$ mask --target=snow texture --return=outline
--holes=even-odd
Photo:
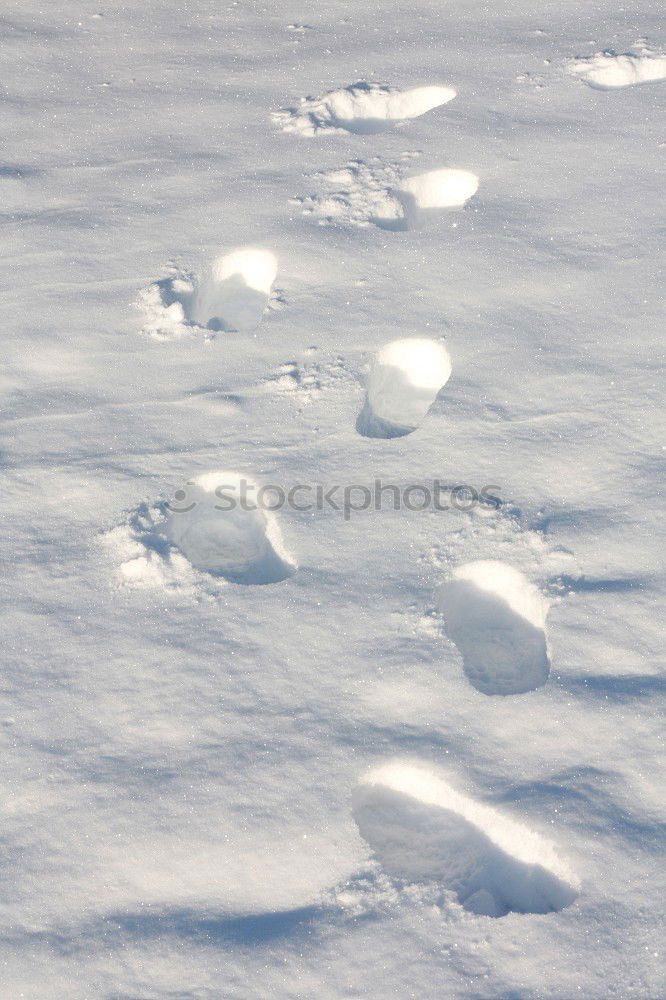
[[[119,4],[20,1],[0,11],[2,364],[2,578],[0,997],[4,1000],[660,1000],[664,995],[664,615],[663,218],[664,9],[655,3],[392,0],[379,3],[132,0]],[[344,515],[343,489],[431,487],[436,478],[448,503],[419,510],[389,503]],[[242,509],[242,484],[288,491],[298,485],[332,491],[333,504]],[[499,497],[499,506],[453,503],[459,487]]]

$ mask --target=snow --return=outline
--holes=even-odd
[[[3,435],[3,598],[1,995],[44,1000],[386,998],[657,998],[663,995],[663,571],[663,305],[661,295],[664,82],[654,78],[666,44],[662,11],[655,4],[472,4],[394,0],[374,6],[330,0],[306,9],[290,2],[70,4],[22,0],[2,13]],[[415,430],[398,436],[367,437],[356,428],[377,355],[388,343],[425,340],[445,348],[453,370],[446,381],[438,361]],[[500,506],[345,509],[344,486],[428,486],[437,477],[447,499],[460,483],[502,498]],[[338,487],[337,505],[213,514],[209,488],[223,472],[225,485]],[[475,177],[479,188],[461,205],[412,205],[400,189],[416,178],[453,169]],[[487,562],[504,567],[468,580],[471,597],[451,620],[445,590],[464,568]],[[199,491],[193,517],[179,528],[169,510],[187,490]],[[611,58],[610,76],[638,86],[589,86]],[[283,578],[266,583],[266,559]]]
[[[488,695],[514,695],[533,690],[546,683],[550,670],[545,632],[546,602],[540,593],[522,573],[510,566],[491,560],[480,560],[457,567],[441,588],[439,604],[447,634],[455,643],[462,655],[466,675],[474,687]]]
[[[144,314],[143,332],[158,340],[169,340],[197,332],[205,335],[206,330],[251,332],[258,326],[266,309],[270,304],[272,288],[277,274],[277,260],[270,250],[243,246],[214,260],[201,278],[175,269],[172,276],[153,283],[139,293],[138,306]]]
[[[277,273],[277,260],[269,250],[242,248],[225,255],[213,262],[210,272],[194,291],[191,313],[192,319],[201,326],[220,330],[244,332],[254,330],[259,324],[268,302]]]
[[[407,162],[390,164],[374,156],[369,162],[353,161],[338,169],[313,175],[323,191],[306,197],[296,197],[291,201],[296,205],[301,205],[303,214],[314,216],[322,224],[350,225],[363,227],[372,224],[388,230],[404,230],[418,228],[442,210],[462,207],[478,190],[478,178],[472,172],[453,168],[436,169],[420,174],[405,173],[413,154],[405,153],[401,159]]]
[[[162,530],[156,533],[164,535],[196,569],[219,575],[233,582],[253,585],[275,583],[289,576],[295,567],[283,549],[278,525],[270,511],[270,505],[276,501],[264,495],[261,486],[234,473],[219,471],[204,474],[176,493],[174,501],[167,506],[169,512]]]
[[[318,98],[302,98],[297,107],[274,113],[272,119],[285,132],[308,136],[317,135],[320,131],[371,133],[379,132],[397,122],[417,117],[452,100],[457,94],[453,88],[439,85],[418,87],[404,91],[361,81],[346,87],[332,91]]]
[[[394,437],[413,432],[420,424],[451,375],[451,361],[445,346],[438,342],[421,338],[406,338],[384,345],[373,360],[368,376],[365,402],[356,427],[362,435],[372,437]]]
[[[480,915],[499,917],[511,912],[528,913],[550,913],[571,904],[576,897],[577,880],[556,855],[552,846],[518,824],[458,793],[437,775],[418,765],[396,762],[384,765],[363,777],[355,795],[354,816],[362,835],[373,847],[385,870],[409,882],[434,881],[453,887],[464,908]]]
[[[611,51],[598,53],[590,57],[574,59],[569,63],[569,72],[594,87],[601,89],[610,89],[666,79],[666,57],[653,54],[641,54],[631,53],[617,54]]]
[[[414,199],[416,210],[457,207],[465,204],[478,189],[478,179],[473,173],[464,170],[442,169],[407,178],[397,189],[403,194]]]

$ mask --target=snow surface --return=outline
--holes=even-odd
[[[131,1000],[397,997],[523,1000],[663,997],[663,567],[662,262],[664,18],[657,4],[405,2],[222,2],[96,4],[7,0],[2,12],[3,440],[2,906],[1,997]],[[464,484],[502,496],[501,509],[300,510],[287,507],[225,522],[205,510],[219,469],[256,484]],[[453,372],[413,433],[369,438],[357,430],[372,360],[384,345],[413,338],[445,345]],[[417,177],[462,170],[479,184],[462,205],[429,196],[416,211],[404,194]],[[452,623],[443,591],[461,569],[482,562],[509,568],[498,593],[485,575]],[[194,520],[169,528],[169,507],[194,488]],[[509,694],[511,671],[526,661],[530,690]],[[504,651],[501,672],[477,661],[483,648]]]

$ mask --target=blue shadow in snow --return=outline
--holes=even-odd
[[[227,943],[249,947],[260,946],[294,933],[299,929],[311,932],[313,919],[321,910],[315,905],[288,910],[236,916],[204,915],[199,912],[190,910],[171,910],[153,913],[110,914],[104,921],[106,929],[114,928],[139,940],[156,939],[167,936],[175,936],[183,939],[202,940],[214,943]]]
[[[666,692],[666,677],[657,675],[644,674],[636,675],[612,675],[606,674],[590,676],[568,676],[564,674],[558,674],[558,681],[561,687],[572,692],[588,692],[605,697],[612,700],[621,700],[627,698],[648,698]]]
[[[583,577],[563,576],[558,578],[557,582],[567,589],[579,592],[623,593],[627,591],[645,588],[646,580],[638,577],[598,579]]]
[[[557,805],[560,816],[573,826],[597,833],[601,837],[616,835],[632,846],[646,853],[657,855],[662,854],[666,838],[666,823],[661,820],[631,812],[618,798],[614,788],[615,774],[592,767],[573,767],[540,779],[521,782],[507,786],[496,799],[497,803],[530,803],[534,806],[538,805],[540,813],[544,808]]]
[[[0,178],[20,179],[22,178],[36,176],[43,172],[31,166],[19,164],[5,164],[0,166]]]

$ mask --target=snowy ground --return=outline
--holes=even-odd
[[[662,998],[664,991],[662,865],[666,818],[659,758],[663,713],[663,423],[661,266],[666,32],[656,4],[427,2],[213,3],[40,4],[7,0],[2,15],[3,436],[3,580],[1,997],[40,1000],[436,998]],[[224,471],[261,483],[394,484],[498,485],[500,511],[284,511],[215,526],[205,475]],[[414,392],[410,356],[383,368],[373,358],[386,343],[407,337],[445,343],[453,373],[424,415],[446,373],[442,354]],[[163,502],[198,490],[192,530],[184,531]],[[218,265],[239,246],[266,252]]]

